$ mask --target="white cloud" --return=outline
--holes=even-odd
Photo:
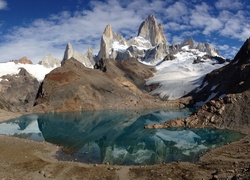
[[[250,30],[249,16],[244,12],[240,11],[233,13],[229,7],[227,10],[221,10],[216,15],[215,8],[212,3],[208,3],[197,1],[192,1],[182,0],[178,1],[170,0],[131,0],[126,0],[122,1],[116,0],[107,0],[105,1],[95,0],[90,2],[90,9],[84,9],[74,12],[65,11],[60,13],[51,15],[47,18],[37,19],[23,27],[16,27],[7,31],[13,31],[7,35],[1,34],[1,39],[5,40],[0,43],[0,52],[5,52],[0,54],[0,61],[7,61],[13,59],[17,59],[26,56],[34,62],[39,62],[46,54],[51,54],[57,58],[62,59],[63,53],[67,43],[70,42],[73,44],[73,48],[84,54],[88,47],[92,46],[96,55],[99,49],[101,36],[107,24],[111,24],[113,31],[120,33],[127,38],[137,35],[138,28],[142,21],[150,14],[154,14],[159,22],[163,24],[166,36],[174,42],[180,42],[184,39],[193,35],[203,35],[211,37],[215,32],[217,36],[243,41],[250,36]],[[220,0],[215,4],[217,8],[222,8],[221,2],[229,2],[225,0]],[[0,0],[0,10],[1,8],[1,3],[5,3],[5,9],[7,5],[6,1]]]
[[[218,46],[217,46],[219,50],[225,51],[229,50],[229,46],[227,45],[220,45]]]
[[[212,32],[216,31],[222,28],[223,26],[222,22],[217,17],[213,17],[210,13],[212,12],[212,7],[211,7],[207,4],[203,2],[202,4],[196,5],[194,10],[192,11],[191,15],[190,24],[195,27],[203,29],[203,34],[208,35]]]
[[[184,38],[180,36],[173,36],[172,41],[175,45],[176,44],[183,42]]]
[[[250,26],[250,22],[249,18],[245,18],[247,17],[246,13],[242,11],[239,11],[235,14],[234,14],[227,12],[222,12],[222,14],[220,14],[221,19],[224,21],[224,25],[223,29],[219,32],[222,36],[238,39],[241,41],[245,41],[249,36],[250,38],[250,32],[249,30]]]
[[[167,24],[163,25],[163,28],[168,31],[169,30],[174,31],[178,31],[187,30],[191,28],[190,26],[184,24],[180,24],[175,22],[168,22]]]
[[[178,21],[178,22],[183,21],[184,18],[189,14],[189,10],[186,4],[182,2],[175,2],[174,4],[170,6],[165,10],[166,16],[168,18],[175,22]]]
[[[237,10],[242,8],[243,7],[243,3],[241,1],[237,0],[220,0],[214,4],[216,5],[215,6],[219,9],[226,9]]]
[[[0,10],[8,8],[7,7],[7,2],[4,0],[0,0]]]
[[[0,55],[0,60],[5,61],[12,59],[18,59],[23,56],[26,56],[34,62],[41,61],[42,57],[50,53],[60,59],[62,58],[64,49],[68,42],[72,42],[74,48],[82,53],[86,51],[89,46],[92,46],[96,54],[99,48],[100,39],[105,27],[109,23],[112,25],[113,31],[123,33],[130,32],[129,37],[136,35],[140,24],[145,17],[142,17],[136,13],[135,9],[128,9],[122,6],[119,1],[111,0],[106,3],[94,1],[91,4],[92,10],[85,10],[72,14],[69,12],[62,12],[58,14],[51,15],[48,19],[38,19],[34,21],[26,27],[17,27],[11,31],[12,33],[3,37],[7,41],[3,44],[0,44],[0,51],[5,53]],[[156,2],[154,6],[158,6]]]

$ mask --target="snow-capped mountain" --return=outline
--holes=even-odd
[[[107,25],[102,36],[100,46],[100,50],[98,54],[98,59],[103,58],[107,58],[119,60],[123,60],[131,58],[137,58],[148,63],[152,63],[160,61],[165,57],[168,52],[168,46],[166,38],[163,32],[162,26],[158,23],[156,19],[153,15],[149,15],[147,19],[143,21],[139,28],[137,36],[127,40],[121,35],[112,32],[112,28],[110,24]]]
[[[215,69],[225,65],[225,59],[221,58],[218,51],[209,43],[197,43],[191,38],[179,44],[171,45],[168,44],[162,27],[153,15],[149,15],[147,19],[140,24],[137,36],[133,37],[128,40],[118,33],[112,31],[112,27],[109,23],[105,29],[101,38],[100,45],[100,52],[95,56],[91,48],[84,54],[82,54],[73,49],[71,42],[67,44],[61,63],[51,55],[45,57],[37,64],[24,64],[11,62],[0,64],[0,77],[7,74],[15,75],[19,73],[19,67],[24,68],[41,83],[44,79],[45,75],[49,73],[54,69],[72,58],[78,61],[88,68],[93,68],[96,62],[101,59],[111,59],[119,61],[123,60],[136,59],[140,62],[151,66],[156,69],[154,76],[146,80],[146,85],[149,86],[153,85],[154,89],[150,94],[155,95],[159,95],[161,98],[170,100],[182,97],[194,90],[200,85],[204,76],[208,73]],[[107,71],[112,70],[107,67]]]

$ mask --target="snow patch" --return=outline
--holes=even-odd
[[[112,47],[113,50],[116,51],[127,51],[125,50],[129,47],[126,45],[119,44],[119,42],[118,41],[114,41]]]
[[[211,91],[213,91],[217,88],[219,84],[216,85],[211,88]]]
[[[209,73],[215,69],[220,68],[226,64],[217,64],[212,60],[207,60],[202,63],[193,64],[193,62],[198,56],[202,56],[207,53],[205,53],[194,49],[190,49],[189,51],[181,51],[175,55],[176,59],[169,61],[165,61],[155,66],[157,71],[154,76],[150,78],[146,81],[146,85],[159,84],[159,87],[151,92],[152,95],[158,95],[162,98],[172,100],[180,98],[194,90],[200,86],[206,74]],[[205,83],[202,88],[197,89],[197,93],[208,84]],[[189,50],[185,46],[183,48]]]
[[[0,77],[4,76],[5,75],[14,75],[19,73],[20,72],[20,68],[24,68],[25,69],[34,77],[40,82],[44,80],[45,75],[52,71],[55,67],[51,68],[47,68],[42,65],[36,64],[19,64],[21,63],[16,64],[13,62],[8,62],[6,63],[0,63]]]

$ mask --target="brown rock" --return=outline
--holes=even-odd
[[[103,59],[105,66],[107,66],[107,71],[103,72],[95,69],[86,68],[83,64],[73,59],[71,59],[66,61],[61,67],[55,69],[46,76],[39,92],[42,96],[37,96],[35,110],[40,111],[69,111],[92,110],[115,109],[137,109],[166,107],[166,103],[160,101],[156,101],[156,97],[153,97],[144,93],[143,87],[145,77],[152,75],[152,68],[142,64],[134,59],[126,60],[126,63],[122,61],[118,62],[114,60]],[[134,69],[129,71],[127,67],[133,65]]]
[[[31,60],[30,60],[25,56],[20,59],[18,60],[11,60],[11,62],[14,62],[16,64],[20,63],[23,64],[33,64]]]

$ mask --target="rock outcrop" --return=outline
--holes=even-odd
[[[77,60],[82,63],[85,67],[92,68],[93,68],[94,62],[95,64],[94,60],[94,56],[91,48],[89,48],[87,52],[84,55],[74,50],[73,49],[72,44],[70,43],[68,43],[65,50],[63,59],[61,63],[63,64],[66,61],[71,58],[73,58]]]
[[[38,64],[42,65],[47,68],[52,68],[59,67],[61,63],[58,59],[54,57],[50,54],[46,56],[38,63]]]
[[[72,58],[64,62],[61,67],[54,69],[51,73],[47,74],[40,88],[36,101],[35,111],[69,111],[92,110],[115,109],[137,109],[152,108],[167,107],[166,103],[159,100],[158,98],[147,95],[139,88],[143,88],[145,78],[153,75],[153,68],[140,63],[135,59],[123,61],[119,61],[103,59],[104,63],[107,67],[107,71],[105,72],[94,69],[86,68],[84,65]]]
[[[6,75],[1,77],[0,86],[0,109],[3,109],[16,112],[19,111],[28,111],[32,108],[35,101],[36,94],[39,87],[39,83],[36,78],[35,78],[27,72],[24,68],[20,68],[20,72],[18,74],[14,75]]]
[[[16,64],[20,63],[23,64],[33,64],[31,60],[30,60],[25,56],[20,59],[18,60],[11,60],[11,62],[14,62]]]

